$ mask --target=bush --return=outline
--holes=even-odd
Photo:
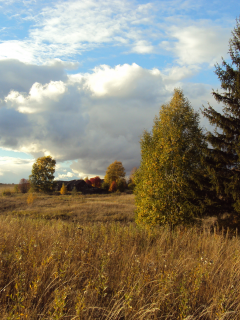
[[[3,190],[2,195],[5,196],[11,196],[12,193],[11,190],[7,189],[5,190]]]
[[[22,178],[19,183],[18,188],[18,190],[22,193],[27,193],[30,188],[30,184],[28,180],[23,178]]]
[[[77,194],[77,190],[75,185],[72,191],[72,196],[76,196]]]
[[[37,198],[34,194],[33,196],[33,193],[31,193],[28,195],[27,202],[29,204],[33,204],[33,203],[36,199]]]
[[[19,189],[19,186],[18,185],[14,185],[14,192],[17,193],[18,193]]]
[[[62,187],[60,191],[60,194],[63,195],[67,194],[67,188],[64,184],[63,182]]]

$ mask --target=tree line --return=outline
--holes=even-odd
[[[39,157],[33,165],[32,168],[32,173],[29,177],[29,179],[21,179],[17,187],[18,191],[22,193],[31,192],[41,192],[48,193],[53,191],[55,186],[54,183],[54,177],[56,162],[51,156],[46,156],[42,157]],[[135,166],[132,170],[129,179],[125,178],[126,173],[124,168],[122,162],[116,160],[108,166],[104,179],[102,179],[98,176],[90,178],[87,177],[83,180],[89,185],[96,188],[101,188],[111,192],[117,192],[115,191],[123,192],[127,189],[133,190],[135,186],[134,181],[134,174],[137,168]],[[60,193],[65,194],[67,193],[67,189],[63,182],[63,184]]]

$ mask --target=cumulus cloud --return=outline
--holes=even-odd
[[[2,147],[29,153],[36,157],[50,154],[60,162],[69,160],[68,168],[60,166],[56,174],[58,179],[72,179],[86,176],[103,175],[108,165],[115,160],[122,161],[128,172],[139,164],[140,156],[139,140],[144,129],[151,130],[154,118],[162,104],[170,100],[174,87],[182,87],[187,96],[196,110],[208,102],[220,111],[222,106],[216,104],[211,94],[211,86],[187,81],[201,70],[203,64],[211,66],[227,53],[228,42],[234,21],[228,21],[220,16],[219,20],[192,20],[192,14],[207,6],[205,2],[171,0],[141,4],[130,0],[80,0],[57,1],[13,0],[6,2],[0,1],[0,6],[6,15],[24,29],[23,22],[30,26],[24,36],[22,31],[11,37],[16,27],[2,27],[0,37],[0,143]],[[107,53],[108,57],[118,51],[122,60],[132,62],[112,67],[106,64],[95,66],[91,72],[68,74],[66,70],[75,70],[91,59],[98,59],[87,54],[97,49],[97,54],[106,57],[106,47],[113,49]],[[140,58],[135,55],[150,54],[154,59],[157,53],[170,64],[164,70],[143,68],[133,62]],[[23,165],[8,159],[9,165],[1,166],[1,179],[6,177],[6,171],[17,183],[17,166]],[[201,123],[209,128],[207,120],[201,118]],[[208,3],[208,12],[215,6]],[[156,60],[152,59],[149,63],[153,66]],[[81,63],[76,62],[80,55]],[[17,11],[14,2],[18,2]]]
[[[28,179],[29,175],[30,175],[33,162],[33,160],[31,159],[23,159],[11,157],[0,157],[0,179],[1,183],[7,183],[11,182],[14,183],[18,183],[22,177]]]
[[[217,62],[215,61],[220,61],[222,56],[226,56],[227,53],[228,43],[231,33],[230,34],[231,29],[226,27],[210,25],[208,21],[203,22],[201,21],[198,23],[193,23],[187,26],[182,26],[182,27],[174,25],[170,27],[168,32],[170,37],[176,41],[165,41],[160,45],[167,50],[172,52],[180,65],[198,65],[204,63],[206,63],[212,66]]]
[[[52,81],[44,86],[39,83],[34,83],[31,88],[28,95],[22,94],[16,91],[11,91],[5,99],[5,101],[8,105],[17,110],[21,113],[38,113],[39,111],[43,111],[43,109],[48,109],[49,105],[49,101],[51,103],[51,107],[53,107],[54,103],[58,103],[59,100],[64,93],[66,89],[64,83],[61,81]]]
[[[77,175],[72,172],[68,171],[67,173],[59,173],[55,179],[58,180],[74,180],[75,177],[76,179],[76,175],[78,179],[79,177],[79,175]]]
[[[114,68],[104,65],[94,68],[93,73],[89,74],[85,74],[86,81],[84,86],[88,87],[92,93],[96,96],[128,98],[146,99],[147,100],[155,98],[156,90],[159,92],[163,86],[163,76],[161,72],[157,69],[149,70],[145,69],[134,63],[131,65],[127,64],[119,65]],[[152,85],[153,81],[155,83],[153,87]]]
[[[96,67],[91,73],[68,75],[65,79],[57,81],[51,81],[45,84],[35,82],[29,90],[25,92],[11,91],[5,98],[4,103],[0,109],[0,145],[6,147],[29,153],[36,157],[50,154],[58,161],[72,160],[71,171],[64,171],[58,170],[58,179],[82,177],[86,175],[104,175],[106,168],[115,160],[122,161],[126,171],[130,172],[133,167],[139,165],[140,157],[139,139],[144,129],[151,130],[154,116],[158,114],[160,106],[171,98],[174,87],[179,86],[184,87],[184,91],[197,110],[204,101],[210,101],[210,87],[202,84],[184,84],[180,81],[195,72],[184,68],[168,70],[164,73],[157,69],[145,69],[136,64],[124,64],[112,68],[106,65]],[[177,72],[178,77],[174,77]]]
[[[1,73],[0,82],[0,99],[3,99],[11,90],[21,92],[29,92],[33,84],[37,82],[43,85],[48,83],[51,81],[63,81],[67,79],[67,76],[65,71],[64,62],[55,61],[49,62],[49,65],[39,66],[31,64],[27,64],[14,59],[6,59],[4,60],[0,60],[0,75]]]

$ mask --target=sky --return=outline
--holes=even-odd
[[[140,164],[140,139],[144,130],[151,130],[154,118],[159,112],[161,105],[170,101],[174,88],[181,88],[196,112],[209,104],[221,113],[222,107],[213,99],[212,90],[220,89],[220,83],[214,72],[216,63],[221,64],[222,57],[228,60],[229,40],[233,29],[240,14],[240,2],[236,0],[225,1],[183,0],[146,1],[142,0],[47,0],[0,0],[0,183],[17,183],[31,174],[32,165],[39,156],[51,155],[57,162],[55,180],[70,180],[97,176],[103,177],[109,164],[116,160],[122,162],[127,174]],[[206,118],[201,117],[200,125],[208,130],[212,130]]]

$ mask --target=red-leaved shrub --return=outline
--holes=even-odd
[[[19,183],[18,188],[21,193],[27,193],[30,188],[30,184],[28,180],[23,178],[22,178]]]

